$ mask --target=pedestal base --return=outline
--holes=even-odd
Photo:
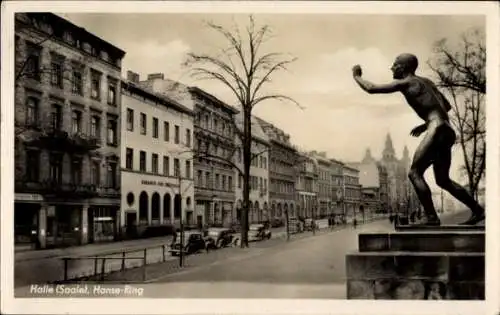
[[[432,231],[416,231],[364,234],[359,235],[359,252],[346,256],[347,292],[347,299],[435,299],[458,300],[483,300],[485,293],[485,236],[483,231],[451,231],[434,227]]]

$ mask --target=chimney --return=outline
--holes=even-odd
[[[152,74],[148,74],[147,80],[150,81],[148,80],[152,80],[159,79],[164,80],[164,74],[162,73],[154,73]]]
[[[129,70],[127,72],[127,80],[128,80],[135,83],[139,83],[140,76],[139,75],[139,74]]]

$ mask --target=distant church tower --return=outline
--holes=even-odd
[[[386,137],[385,146],[382,155],[382,159],[389,162],[389,161],[393,161],[396,160],[395,151],[393,146],[392,139],[389,133],[388,133]]]

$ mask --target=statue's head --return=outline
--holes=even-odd
[[[408,53],[404,53],[397,56],[390,70],[393,72],[393,79],[401,79],[405,77],[410,74],[414,74],[418,66],[418,60],[416,56]]]

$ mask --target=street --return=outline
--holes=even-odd
[[[393,227],[387,220],[359,225],[357,229],[349,228],[328,232],[318,233],[317,235],[285,243],[278,248],[268,248],[246,255],[219,261],[208,266],[184,271],[161,278],[156,279],[156,282],[146,285],[145,292],[146,297],[167,298],[307,298],[340,299],[345,298],[345,254],[357,250],[357,234],[364,232],[372,232],[393,231]],[[452,224],[464,220],[470,213],[462,212],[443,217],[443,224]]]
[[[89,256],[102,255],[107,252],[116,252],[122,250],[127,250],[142,249],[146,247],[157,247],[148,251],[147,259],[149,263],[159,262],[163,254],[160,246],[164,244],[171,244],[172,236],[161,237],[101,244],[92,244],[61,249],[21,252],[15,253],[15,266],[14,271],[15,287],[20,287],[35,283],[44,283],[57,280],[62,280],[64,277],[63,263],[61,258],[67,256]],[[89,274],[93,273],[94,265],[93,260],[81,260],[70,262],[69,269],[69,276],[77,276]],[[117,270],[121,267],[121,260],[107,260],[106,265],[106,271]],[[273,235],[278,238],[284,234],[285,228],[272,228]],[[142,260],[126,260],[126,267],[142,265]],[[142,251],[128,255],[131,256],[142,256]],[[113,255],[106,255],[106,257],[121,257],[120,253]],[[176,259],[168,255],[167,260]],[[40,270],[44,271],[42,274]]]
[[[393,227],[388,219],[362,225],[358,225],[356,229],[350,226],[332,231],[328,230],[317,232],[315,236],[310,232],[292,236],[292,241],[286,243],[284,231],[275,229],[271,240],[254,243],[247,249],[228,248],[205,254],[194,255],[187,258],[187,267],[181,270],[176,267],[178,258],[168,255],[166,259],[169,263],[148,266],[148,283],[144,284],[146,296],[165,298],[174,297],[249,298],[345,298],[345,254],[357,250],[357,235],[362,232],[393,231]],[[15,266],[16,294],[23,295],[27,285],[52,281],[62,277],[62,263],[59,256],[46,258],[17,261]],[[137,248],[165,243],[165,239],[151,239],[114,243],[114,248]],[[89,260],[72,267],[71,274],[77,274],[83,271],[93,271],[93,261]],[[443,224],[456,223],[466,218],[467,212],[448,215],[443,220]],[[160,249],[148,253],[148,263],[159,262],[162,254]],[[71,250],[86,255],[96,255],[95,245],[93,250],[81,248],[65,249],[66,253]],[[141,269],[126,271],[125,279],[141,280],[133,278],[142,274]],[[120,268],[120,259],[107,262],[107,270]],[[141,260],[128,260],[127,264],[142,264]],[[113,244],[101,246],[106,250],[110,250]],[[114,280],[112,275],[108,280]]]

